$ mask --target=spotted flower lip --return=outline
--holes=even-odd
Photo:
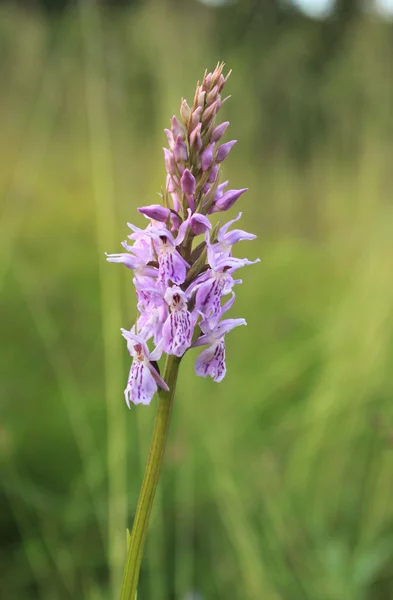
[[[214,71],[206,74],[196,88],[193,103],[182,100],[179,118],[173,116],[166,131],[167,146],[164,150],[166,181],[161,194],[162,204],[145,204],[137,209],[149,223],[144,229],[128,222],[131,231],[121,253],[107,255],[107,261],[121,263],[132,270],[138,310],[135,326],[129,331],[122,329],[132,361],[125,394],[127,404],[149,404],[154,394],[159,388],[168,391],[168,385],[160,375],[156,362],[163,353],[181,358],[186,352],[205,346],[196,358],[195,371],[198,376],[209,377],[219,383],[226,374],[226,359],[225,336],[233,329],[247,322],[242,318],[223,318],[235,302],[234,286],[242,283],[241,279],[235,279],[234,273],[245,266],[260,262],[235,256],[238,242],[256,239],[254,234],[232,226],[240,220],[242,213],[226,222],[213,226],[211,215],[218,213],[224,214],[237,203],[248,188],[228,189],[229,181],[221,181],[221,166],[236,144],[235,140],[221,143],[230,122],[217,123],[218,114],[228,97],[222,100],[221,94],[229,76],[223,76],[223,65],[218,65]]]
[[[232,319],[233,318],[219,320],[222,315],[233,306],[235,295],[233,293],[231,298],[221,310],[218,319],[213,323],[210,319],[205,319],[200,323],[200,327],[203,333],[192,346],[195,347],[209,345],[207,349],[203,350],[196,360],[195,369],[197,375],[204,377],[209,376],[216,382],[220,382],[224,377],[226,373],[226,366],[225,357],[226,353],[225,344],[225,335],[233,329],[239,326],[247,324],[244,318]]]
[[[170,281],[176,284],[181,284],[185,281],[187,268],[189,265],[176,249],[168,241],[167,236],[160,236],[160,241],[157,249],[158,253],[159,273],[159,282],[166,287]]]
[[[226,355],[225,344],[223,340],[213,344],[208,348],[202,351],[200,355],[196,358],[195,369],[196,375],[203,377],[209,376],[216,382],[221,382],[226,374],[226,364],[225,359]]]
[[[150,353],[144,340],[133,332],[133,330],[129,331],[121,329],[123,337],[127,340],[127,347],[133,359],[128,379],[128,383],[125,392],[126,402],[129,408],[131,403],[148,405],[157,390],[158,386],[169,392],[169,388],[151,362],[158,359],[162,351],[156,348],[155,352]]]
[[[167,289],[165,295],[165,299],[170,309],[170,313],[163,327],[162,337],[163,341],[163,348],[166,353],[181,357],[191,345],[194,326],[193,318],[188,309],[186,294],[177,285]]]
[[[200,337],[195,344],[195,346],[210,344],[208,348],[202,351],[196,360],[195,368],[196,374],[203,377],[210,376],[216,382],[221,382],[226,373],[226,353],[224,337],[231,329],[242,325],[246,325],[245,319],[227,319],[218,324],[216,328],[208,330],[204,335]],[[205,330],[207,330],[207,326],[205,322]]]
[[[206,314],[211,318],[215,318],[219,315],[221,308],[221,298],[225,296],[231,292],[234,285],[242,282],[233,279],[232,273],[243,266],[257,263],[260,260],[250,261],[247,259],[240,259],[229,256],[223,255],[216,256],[214,245],[208,244],[208,260],[211,267],[197,279],[187,290],[189,294],[196,292],[195,301],[197,310]]]
[[[195,301],[196,310],[199,312],[204,314],[207,318],[212,319],[217,318],[221,310],[221,298],[230,293],[235,282],[230,274],[224,271],[220,272],[212,271],[207,275],[207,278],[199,286],[196,292]]]

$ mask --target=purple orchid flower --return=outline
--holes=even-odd
[[[177,285],[167,289],[165,295],[165,299],[171,311],[163,327],[162,335],[163,343],[163,350],[168,354],[181,357],[184,353],[191,345],[194,326],[193,318],[188,310],[186,294]]]
[[[204,334],[193,344],[193,347],[210,344],[208,348],[202,351],[196,360],[195,369],[196,374],[203,377],[210,376],[216,382],[220,382],[225,377],[226,371],[226,364],[225,359],[226,355],[224,335],[236,327],[247,324],[244,318],[237,319],[226,319],[219,322],[213,327],[209,326],[209,321],[202,321],[200,326]]]
[[[190,267],[189,263],[184,259],[175,248],[183,241],[188,224],[185,222],[180,226],[178,235],[174,238],[171,232],[163,226],[159,227],[152,227],[144,229],[144,234],[152,238],[157,252],[159,268],[158,270],[159,282],[167,288],[169,280],[176,284],[181,284],[185,281],[186,273],[186,269]],[[130,224],[129,225],[135,232],[128,237],[134,238],[140,235],[141,230]]]
[[[181,284],[185,281],[186,275],[186,269],[190,266],[180,254],[177,250],[171,239],[168,235],[163,234],[156,239],[159,267],[159,281],[167,287],[169,280],[176,284]]]
[[[124,240],[121,245],[127,250],[127,253],[111,254],[106,254],[108,262],[122,263],[128,268],[134,271],[135,276],[137,277],[149,275],[154,277],[159,272],[156,268],[147,266],[149,262],[153,260],[154,256],[152,249],[151,241],[139,240],[139,246],[136,244],[129,246]]]
[[[223,264],[221,269],[211,269],[197,279],[191,290],[187,288],[187,295],[191,296],[190,292],[196,291],[195,304],[196,310],[204,315],[208,318],[215,318],[220,314],[221,308],[221,298],[228,294],[232,291],[233,285],[236,283],[228,271],[228,265]]]
[[[129,331],[121,329],[123,337],[127,340],[127,347],[133,359],[129,374],[127,386],[124,393],[127,405],[130,409],[130,403],[148,405],[157,390],[158,386],[166,391],[170,391],[167,385],[151,362],[158,360],[162,352],[161,348],[156,348],[154,352],[150,353],[144,340],[133,331]]]
[[[217,318],[221,310],[221,298],[231,292],[234,284],[241,283],[241,280],[233,280],[232,273],[241,267],[259,262],[259,259],[252,261],[236,258],[220,254],[216,255],[216,245],[210,243],[208,231],[206,233],[206,242],[208,249],[208,261],[211,268],[200,276],[191,284],[187,290],[189,297],[196,291],[196,298],[195,309],[210,318]]]
[[[162,339],[164,324],[167,318],[168,311],[166,306],[153,306],[148,309],[142,310],[137,322],[138,330],[141,338],[147,341],[152,337],[155,345],[160,343]]]
[[[153,336],[155,346],[159,344],[162,338],[162,332],[164,324],[168,316],[168,309],[167,304],[162,296],[162,293],[153,285],[154,280],[150,278],[145,278],[134,281],[138,300],[137,305],[140,315],[137,321],[137,328],[140,337],[147,341]]]

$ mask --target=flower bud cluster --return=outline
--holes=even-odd
[[[163,353],[180,357],[191,347],[207,346],[196,359],[196,374],[205,377],[209,375],[215,381],[221,381],[226,374],[225,355],[225,334],[235,327],[246,324],[244,319],[222,318],[235,302],[234,285],[242,282],[232,276],[241,267],[258,262],[233,257],[232,246],[242,240],[253,240],[256,236],[242,230],[230,228],[242,215],[213,230],[209,214],[228,211],[247,189],[227,189],[228,181],[220,183],[220,167],[237,141],[221,142],[229,123],[216,123],[217,113],[227,98],[222,99],[221,94],[229,75],[223,76],[223,64],[219,64],[213,73],[205,73],[202,83],[197,85],[192,107],[183,98],[180,109],[180,121],[173,115],[170,129],[165,130],[169,146],[163,150],[167,176],[165,190],[161,195],[163,204],[153,204],[137,208],[149,221],[146,228],[142,229],[130,224],[132,245],[125,241],[121,244],[126,252],[107,255],[107,261],[123,263],[133,271],[139,315],[136,323],[130,331],[121,329],[133,360],[125,393],[127,404],[149,404],[158,386],[167,390],[167,385],[160,375],[156,362]]]

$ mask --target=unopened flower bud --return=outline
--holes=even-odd
[[[172,133],[169,129],[164,129],[164,131],[167,137],[169,146],[172,151],[174,144],[174,139]]]
[[[218,86],[219,91],[221,92],[224,86],[229,75],[229,73],[224,79],[224,77],[221,73],[221,76],[220,76],[217,84]]]
[[[172,152],[165,148],[163,148],[164,152],[166,169],[168,173],[173,175],[176,174],[176,169],[175,160]]]
[[[181,104],[180,111],[181,116],[185,125],[187,125],[190,117],[191,111],[190,107],[185,99],[183,99]]]
[[[212,165],[213,159],[214,144],[210,144],[202,153],[201,158],[201,165],[202,171],[207,171],[210,167]]]
[[[218,87],[216,84],[210,92],[207,93],[206,99],[206,103],[209,105],[216,101],[217,97],[219,93]]]
[[[190,226],[192,230],[195,235],[199,235],[204,233],[208,230],[211,230],[212,226],[209,220],[206,216],[199,213],[194,213],[190,219]]]
[[[236,140],[233,140],[226,143],[222,144],[218,150],[216,158],[216,163],[220,163],[224,161],[228,155],[231,149],[234,145],[236,142]]]
[[[143,214],[149,218],[161,222],[165,222],[168,218],[171,211],[167,208],[157,204],[147,206],[138,208],[138,211]]]
[[[216,142],[220,140],[223,136],[224,135],[226,130],[230,123],[228,121],[220,124],[213,129],[211,136],[211,140],[212,142]]]
[[[206,108],[202,115],[202,121],[204,122],[208,121],[212,119],[216,113],[219,107],[218,100],[215,101],[215,102]]]
[[[201,131],[202,124],[200,123],[199,122],[195,129],[191,132],[190,137],[190,148],[194,147],[198,151],[200,150],[202,146]]]
[[[210,73],[205,76],[203,81],[202,86],[205,91],[209,90],[211,88],[212,80],[212,74]]]
[[[205,98],[206,92],[204,91],[202,91],[198,94],[197,103],[199,107],[203,107],[205,102]]]
[[[218,165],[214,165],[211,170],[211,171],[207,180],[208,183],[214,183],[217,177],[218,171],[219,171],[219,167]]]
[[[212,213],[216,212],[229,210],[234,204],[241,195],[249,189],[247,188],[237,190],[229,190],[216,200],[212,208],[209,212]]]
[[[223,65],[224,67],[223,63],[218,63],[212,75],[211,81],[213,86],[217,84],[219,80],[219,78],[222,73]]]
[[[175,145],[173,149],[173,152],[175,160],[178,164],[186,162],[188,158],[188,154],[186,145],[180,135],[178,135],[176,141]]]
[[[175,140],[180,136],[183,141],[186,137],[186,135],[184,129],[181,125],[176,117],[177,116],[173,116],[171,122],[171,130],[173,137],[174,141]]]
[[[217,85],[219,92],[221,92],[226,82],[226,78],[221,74],[223,73],[217,73],[215,77],[213,78],[212,83],[213,85]]]
[[[190,126],[190,130],[192,131],[196,127],[200,120],[200,118],[202,111],[202,107],[198,107],[197,109],[192,112]]]
[[[202,91],[202,87],[199,85],[197,85],[196,88],[194,96],[194,106],[196,106],[198,102],[198,97],[201,91]]]
[[[181,187],[182,190],[184,194],[189,195],[193,195],[195,192],[196,186],[196,182],[195,178],[189,170],[190,169],[185,169],[180,181]]]

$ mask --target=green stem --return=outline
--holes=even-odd
[[[150,515],[161,469],[170,422],[178,372],[181,359],[168,354],[163,377],[170,389],[169,393],[159,388],[158,397],[158,406],[148,460],[140,493],[129,546],[124,574],[120,600],[135,600],[139,574]]]

